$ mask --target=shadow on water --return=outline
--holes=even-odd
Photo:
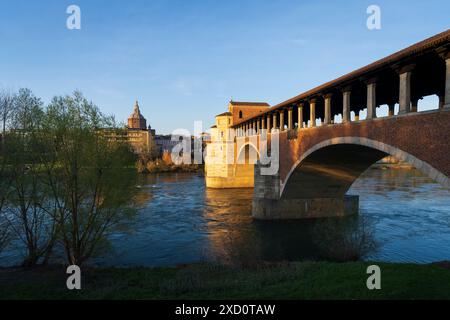
[[[355,256],[373,260],[403,262],[428,262],[450,259],[450,250],[447,245],[450,241],[449,206],[450,192],[422,175],[417,170],[403,169],[370,169],[352,186],[350,193],[360,195],[361,216],[341,219],[331,219],[271,222],[254,221],[251,216],[252,189],[205,189],[204,176],[196,174],[150,175],[144,177],[139,190],[145,203],[133,234],[118,235],[115,242],[116,254],[100,259],[99,264],[120,265],[144,265],[148,266],[173,265],[206,261],[246,265],[261,261],[289,261],[322,259],[341,260],[342,255],[352,260]],[[365,231],[361,234],[361,225],[364,225]]]
[[[166,266],[207,261],[216,261],[246,265],[261,261],[286,261],[324,259],[340,260],[335,253],[343,254],[355,259],[353,252],[365,242],[365,234],[358,231],[362,223],[369,222],[366,229],[376,245],[370,245],[356,255],[372,260],[398,262],[430,262],[450,259],[450,191],[438,185],[415,170],[405,169],[394,169],[384,170],[371,168],[351,188],[350,193],[360,195],[360,216],[347,219],[334,219],[270,222],[254,221],[251,216],[252,189],[240,189],[218,190],[205,188],[204,177],[200,174],[158,174],[142,176],[136,191],[136,198],[141,207],[137,218],[124,227],[122,232],[111,237],[113,252],[94,260],[96,265],[129,266]],[[350,250],[340,250],[343,245],[349,245]]]
[[[268,261],[312,259],[317,258],[317,250],[311,234],[314,221],[286,221],[272,222],[254,221],[251,217],[251,204],[253,193],[253,189],[227,190],[206,189],[205,194],[205,217],[208,222],[210,248],[209,257],[224,262],[234,263],[236,259],[243,263],[263,260]]]

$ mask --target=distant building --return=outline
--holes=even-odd
[[[127,134],[128,141],[133,147],[137,153],[146,153],[154,157],[158,155],[156,150],[155,139],[156,132],[152,129],[150,125],[147,128],[147,122],[143,115],[141,114],[139,106],[138,101],[136,101],[133,112],[128,119]]]
[[[146,154],[153,158],[160,156],[155,142],[156,131],[152,129],[150,125],[147,128],[147,122],[143,115],[141,114],[138,102],[136,101],[133,112],[128,119],[127,123],[127,127],[121,130],[105,130],[107,136],[111,139],[126,141],[130,144],[136,153],[141,154]]]
[[[156,135],[155,138],[155,142],[159,155],[161,155],[165,153],[172,153],[173,148],[178,144],[181,142],[177,141],[172,141],[172,139],[171,135]]]
[[[128,119],[128,129],[139,130],[145,130],[147,129],[146,120],[141,113],[139,107],[138,101],[136,101],[133,112]]]
[[[206,149],[207,145],[210,141],[210,133],[203,132],[197,137],[193,136],[187,137],[179,137],[180,140],[173,140],[171,135],[155,135],[155,142],[161,158],[164,155],[171,154],[175,146],[182,144],[182,141],[187,138],[191,140],[191,146],[190,144],[191,152],[191,159],[194,163],[196,160],[202,162],[201,156]],[[195,156],[196,152],[198,155],[198,157]]]

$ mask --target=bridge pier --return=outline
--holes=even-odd
[[[334,217],[347,216],[359,213],[359,196],[346,196],[342,198],[308,198],[288,199],[280,198],[280,178],[278,174],[274,175],[261,175],[261,166],[259,163],[255,165],[255,184],[252,209],[252,214],[253,218],[261,220],[273,220],[304,219]]]
[[[342,199],[338,198],[297,199],[272,199],[258,198],[254,197],[252,213],[253,218],[261,220],[278,220],[301,219],[326,218],[331,217],[337,217],[358,214],[359,210],[359,196],[346,196]]]

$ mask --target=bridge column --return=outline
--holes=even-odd
[[[260,126],[261,124],[260,121],[259,117],[256,121],[256,128],[257,134],[260,134],[261,127]]]
[[[417,112],[418,110],[418,103],[419,99],[417,98],[415,98],[411,100],[411,112]]]
[[[332,94],[325,94],[324,97],[325,107],[324,105],[325,111],[324,124],[328,125],[331,124],[331,100]]]
[[[439,95],[438,98],[439,98],[438,107],[439,109],[443,109],[445,104],[445,96],[443,95]]]
[[[350,112],[350,101],[351,93],[350,89],[344,89],[343,94],[343,123],[347,123],[351,121]]]
[[[271,115],[269,114],[268,113],[266,118],[267,124],[267,128],[268,132],[271,132],[272,127],[271,124]]]
[[[267,129],[266,128],[265,122],[266,124],[265,118],[263,115],[261,118],[261,129],[263,130]]]
[[[389,116],[394,116],[395,114],[395,103],[392,103],[388,105],[388,110],[389,108],[388,115]]]
[[[315,111],[316,103],[316,99],[312,99],[309,101],[310,107],[310,127],[315,127],[316,125],[316,118]]]
[[[411,112],[411,77],[412,71],[414,66],[412,65],[403,68],[398,71],[400,80],[399,87],[399,114],[405,114]]]
[[[445,58],[446,70],[446,74],[445,93],[444,108],[450,108],[450,52],[447,52],[447,54]]]
[[[262,170],[268,166],[261,165],[258,160],[254,167],[254,191],[252,205],[252,218],[260,220],[275,220],[298,219],[323,218],[353,215],[358,213],[359,209],[359,196],[348,196],[333,198],[283,198],[280,196],[281,188],[279,171],[274,174],[263,174]]]
[[[288,130],[292,130],[294,126],[293,123],[293,109],[291,106],[288,110]]]
[[[280,116],[280,131],[284,131],[285,130],[284,119],[284,109],[283,109],[279,112]]]
[[[367,119],[372,119],[376,118],[376,109],[377,105],[376,102],[376,81],[377,80],[373,79],[367,82]]]
[[[273,129],[277,129],[278,128],[277,119],[277,114],[275,111],[273,114],[273,125],[272,123]]]
[[[299,103],[298,106],[298,127],[299,129],[303,127],[303,108],[304,104],[303,103]]]

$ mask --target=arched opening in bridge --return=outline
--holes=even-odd
[[[317,150],[308,155],[291,173],[282,190],[281,199],[307,199],[338,198],[343,199],[351,186],[358,177],[372,165],[389,154],[379,150],[365,146],[352,144],[338,144],[324,147]]]
[[[281,190],[281,199],[293,199],[337,197],[344,197],[351,186],[361,174],[374,164],[387,156],[392,156],[401,161],[408,163],[438,183],[446,187],[450,187],[450,179],[427,163],[399,149],[373,140],[351,137],[337,138],[325,141],[306,151],[302,158],[293,166],[282,183]]]
[[[236,159],[236,162],[234,166],[234,176],[238,177],[242,182],[242,186],[253,187],[254,185],[254,167],[259,159],[259,154],[257,148],[252,144],[246,144],[239,149]]]

